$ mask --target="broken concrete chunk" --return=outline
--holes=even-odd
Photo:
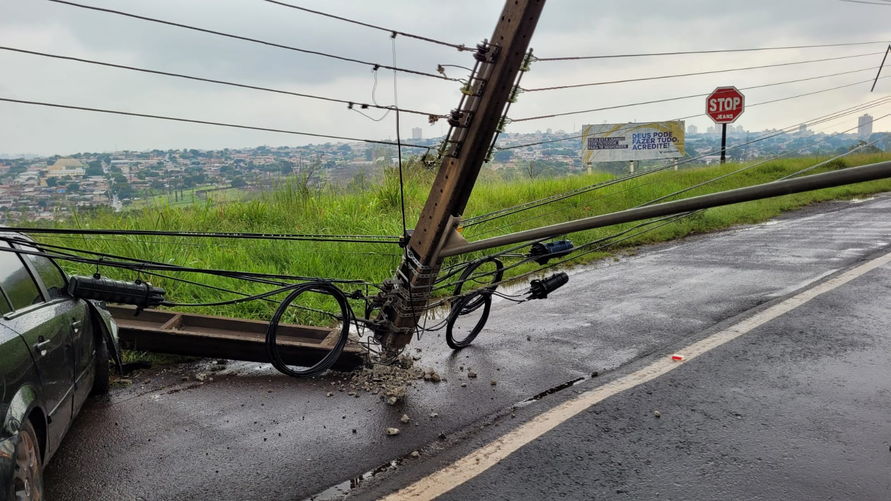
[[[418,458],[420,455],[419,451],[412,451],[410,454],[411,457],[414,458]]]
[[[399,434],[401,429],[393,427],[388,427],[386,430],[386,434],[389,436],[394,436]]]
[[[467,376],[468,378],[473,379],[477,377],[477,373],[471,370],[468,370],[467,372]]]
[[[411,421],[410,417],[406,414],[403,414],[400,419],[401,423],[406,424],[410,422]]]

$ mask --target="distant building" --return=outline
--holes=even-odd
[[[423,139],[423,132],[421,128],[419,127],[414,127],[416,128],[412,128],[412,139],[417,140]]]
[[[78,178],[84,176],[85,172],[84,166],[79,160],[71,158],[59,158],[53,165],[48,167],[46,175],[47,178],[60,177],[64,177],[69,176],[74,178]]]
[[[864,114],[858,118],[858,136],[862,139],[867,139],[872,133],[872,129],[873,117],[868,114]]]
[[[687,128],[687,134],[689,135],[693,135],[698,133],[698,128],[696,125],[690,124]]]

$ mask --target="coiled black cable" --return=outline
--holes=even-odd
[[[282,373],[292,377],[301,377],[317,375],[332,367],[340,355],[348,341],[349,327],[352,317],[352,311],[345,294],[333,284],[323,281],[314,281],[297,286],[280,304],[267,327],[266,336],[266,351],[273,366]],[[278,327],[282,317],[296,299],[305,292],[314,292],[331,296],[337,303],[340,310],[341,326],[339,336],[336,343],[330,351],[316,363],[304,369],[295,369],[285,363],[277,345]]]
[[[488,319],[492,303],[492,295],[503,278],[504,266],[500,260],[494,257],[489,257],[477,261],[467,266],[461,275],[454,291],[454,296],[459,296],[464,285],[472,276],[475,270],[486,263],[493,262],[497,268],[493,271],[492,285],[486,286],[458,299],[451,309],[446,322],[446,341],[449,347],[456,350],[469,346],[484,327]],[[455,323],[459,317],[476,311],[483,306],[483,313],[468,335],[462,339],[456,339],[454,332]]]

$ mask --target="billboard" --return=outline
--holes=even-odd
[[[684,132],[684,121],[667,121],[663,122],[611,124],[584,125],[582,129],[582,163],[622,161],[633,161],[683,157],[685,153]]]

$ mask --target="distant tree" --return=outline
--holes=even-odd
[[[46,182],[47,186],[52,187],[53,187],[57,186],[58,182],[58,179],[54,177],[50,177],[52,178],[47,178]]]
[[[101,164],[98,160],[89,162],[88,166],[85,170],[85,176],[102,176],[104,173]]]
[[[236,177],[231,180],[231,187],[236,188],[238,188],[245,187],[247,184],[243,177]]]
[[[81,187],[79,182],[71,182],[66,186],[66,190],[69,192],[79,192]]]
[[[495,152],[494,157],[493,156],[495,162],[504,163],[509,162],[512,158],[514,154],[512,150],[500,150]]]

